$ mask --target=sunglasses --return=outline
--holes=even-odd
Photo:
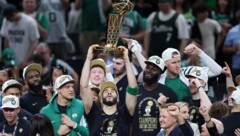
[[[15,108],[3,108],[3,111],[7,112],[10,111],[11,112],[15,110]]]

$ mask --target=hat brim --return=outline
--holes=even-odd
[[[162,69],[157,65],[154,63],[150,61],[147,60],[143,62],[146,64],[152,64],[159,68],[162,72],[164,70]]]
[[[20,84],[19,84],[15,83],[17,84],[12,84],[7,87],[3,90],[2,90],[4,94],[6,90],[12,87],[16,87],[20,89],[21,90],[23,86]]]
[[[101,66],[103,69],[105,73],[106,71],[106,65],[103,61],[95,59],[96,60],[92,60],[91,63],[91,67],[90,65],[91,68],[95,66]]]
[[[112,82],[108,81],[103,83],[100,85],[100,93],[101,97],[102,95],[105,90],[105,89],[109,87],[114,89],[118,95],[118,91],[117,86]]]
[[[61,88],[67,84],[70,83],[74,83],[76,81],[74,80],[70,80],[64,83],[60,86],[58,86],[60,87],[55,89],[60,89]]]
[[[23,77],[26,78],[26,75],[29,71],[34,70],[38,71],[41,75],[42,73],[42,66],[39,64],[32,64],[26,67],[28,68],[26,69]]]

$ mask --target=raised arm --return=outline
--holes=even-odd
[[[82,71],[80,81],[80,91],[81,89],[80,93],[82,100],[82,101],[84,105],[85,113],[87,114],[89,113],[93,103],[91,90],[90,89],[88,85],[89,81],[90,69],[90,65],[93,58],[93,49],[99,45],[93,45],[89,47],[87,55]]]
[[[232,76],[230,67],[229,66],[225,61],[225,66],[222,71],[222,72],[226,77],[226,85],[227,89],[229,87],[235,87]]]
[[[213,59],[206,54],[199,48],[197,47],[195,43],[192,43],[190,44],[185,48],[184,53],[185,53],[189,55],[198,55],[204,62],[209,69],[208,71],[208,75],[209,77],[213,77],[221,74],[222,69],[220,65],[216,63]]]
[[[136,40],[124,38],[122,39],[125,40],[127,42],[128,48],[136,57],[143,71],[144,68],[145,70],[146,65],[145,63],[146,59],[142,54],[139,48],[139,46],[141,46]]]
[[[137,97],[138,91],[137,82],[133,71],[131,65],[128,55],[128,49],[122,46],[118,47],[123,50],[123,57],[127,73],[128,85],[127,89],[125,90],[127,91],[126,94],[126,105],[128,109],[130,115],[133,115],[134,113],[135,108],[137,101]]]
[[[198,92],[200,96],[200,101],[201,105],[200,103],[201,107],[203,105],[209,109],[210,109],[212,104],[209,98],[205,92],[205,91],[199,80],[200,79],[194,78],[196,79],[193,79],[189,82],[193,82],[193,84],[195,84],[198,89]]]

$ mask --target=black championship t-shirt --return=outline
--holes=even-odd
[[[156,136],[159,131],[160,131],[159,118],[159,106],[157,100],[159,97],[159,93],[161,93],[167,97],[169,97],[167,103],[172,103],[177,102],[177,97],[175,93],[168,87],[164,85],[160,84],[159,84],[157,88],[151,91],[148,91],[144,89],[143,85],[140,85],[139,88],[139,94],[137,99],[137,103],[134,115],[133,128],[133,136]]]
[[[114,114],[110,115],[105,114],[103,110],[95,103],[93,103],[93,104],[90,111],[86,116],[87,121],[88,123],[90,134],[92,136],[129,136],[130,130],[130,125],[132,122],[132,117],[129,113],[127,108],[125,104],[123,105],[119,108],[117,110]]]
[[[20,100],[20,104],[22,108],[26,110],[32,114],[36,114],[39,113],[42,108],[48,104],[47,100],[45,96],[46,95],[40,95],[32,94],[28,92],[27,93],[21,96]]]
[[[224,134],[227,136],[234,136],[235,129],[240,128],[240,112],[234,112],[232,113],[226,117],[225,117],[219,120],[223,123],[224,129]]]
[[[119,100],[118,107],[123,105],[124,104],[125,104],[126,90],[126,89],[128,85],[127,75],[126,75],[120,80],[119,81],[116,85],[118,89],[119,93]]]
[[[30,126],[29,121],[23,119],[19,119],[16,124],[12,125],[7,125],[9,124],[5,121],[1,122],[0,132],[2,132],[13,135],[14,133],[14,136],[29,136],[29,134]]]

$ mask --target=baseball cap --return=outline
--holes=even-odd
[[[195,77],[202,80],[206,83],[208,82],[208,75],[205,69],[203,69],[203,67],[194,66],[190,66],[188,67],[184,70],[185,77],[186,75],[187,79],[189,77]]]
[[[233,98],[236,104],[240,104],[240,89],[239,88],[235,88],[238,90],[233,91],[232,96],[231,94],[231,98]]]
[[[240,75],[238,75],[235,79],[236,82],[239,86],[240,84]]]
[[[55,89],[58,89],[65,85],[65,84],[70,83],[74,83],[75,80],[69,75],[62,75],[56,79],[54,86]]]
[[[110,81],[107,81],[105,82],[100,85],[100,95],[101,97],[103,93],[106,88],[110,87],[114,89],[117,93],[118,95],[118,90],[116,85],[114,85],[116,84]]]
[[[21,91],[22,87],[22,84],[21,84],[17,81],[13,79],[11,79],[9,80],[3,83],[5,84],[2,85],[2,89],[3,93],[9,88],[12,87],[16,87],[20,89]]]
[[[163,51],[162,56],[162,58],[164,62],[175,57],[180,57],[180,54],[178,50],[173,48],[167,48],[167,49]]]
[[[6,65],[11,65],[12,66],[16,65],[16,59],[14,50],[10,48],[6,48],[3,50],[2,57]]]
[[[160,57],[156,56],[152,56],[146,61],[144,62],[147,64],[149,64],[150,63],[155,65],[161,69],[163,71],[165,66],[164,62]]]
[[[2,105],[1,109],[4,108],[18,108],[19,106],[19,101],[18,97],[17,97],[13,95],[6,95],[8,96],[4,96],[2,100]]]
[[[12,14],[13,13],[18,11],[15,5],[11,4],[5,4],[3,8],[3,16],[6,17]]]
[[[95,66],[100,66],[102,69],[103,67],[103,69],[106,74],[106,65],[103,59],[95,59],[91,61],[91,65],[90,66],[91,68]]]
[[[23,78],[25,79],[26,74],[31,70],[35,70],[39,72],[41,75],[42,71],[42,66],[41,65],[36,63],[33,63],[27,66],[23,69]]]

